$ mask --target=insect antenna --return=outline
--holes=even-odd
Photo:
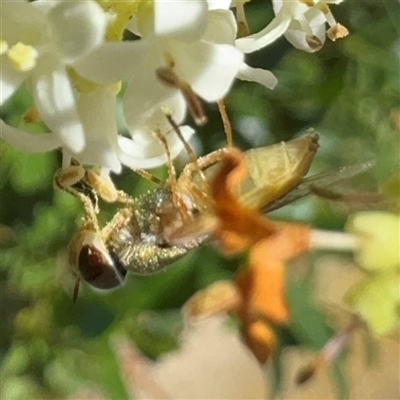
[[[230,121],[226,111],[226,108],[224,103],[222,99],[217,102],[218,106],[218,109],[222,120],[227,142],[227,147],[232,147],[233,145],[233,140],[232,129]]]

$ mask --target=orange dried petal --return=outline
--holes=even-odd
[[[285,298],[285,267],[283,262],[275,259],[269,259],[264,252],[262,241],[253,248],[250,253],[250,261],[248,267],[244,269],[237,275],[236,282],[242,293],[244,301],[244,306],[240,318],[243,320],[257,316],[261,316],[270,321],[276,324],[286,324],[289,319],[289,313]]]
[[[222,251],[228,254],[240,252],[249,247],[258,241],[274,232],[274,224],[263,217],[258,211],[244,208],[239,203],[236,193],[238,188],[247,175],[247,171],[244,156],[239,150],[233,148],[228,151],[223,165],[211,185],[215,206],[215,213],[219,221],[219,225],[215,231],[214,235],[219,241]]]
[[[260,363],[264,364],[269,358],[273,353],[276,348],[277,344],[277,339],[275,333],[273,329],[266,321],[260,320],[256,320],[249,323],[242,328],[242,336],[244,341],[249,348]]]
[[[236,149],[231,149],[227,154],[223,166],[211,185],[218,225],[214,235],[218,240],[223,252],[230,254],[249,249],[249,264],[237,275],[236,282],[238,287],[242,294],[242,303],[238,313],[242,323],[243,338],[260,362],[264,363],[276,346],[276,338],[272,328],[269,324],[285,325],[289,320],[289,311],[287,307],[285,296],[285,262],[290,259],[308,250],[310,243],[310,228],[304,225],[290,224],[272,222],[266,218],[257,210],[245,208],[239,202],[237,193],[241,183],[247,176],[247,171],[243,154]]]
[[[259,256],[259,262],[263,262],[266,257],[271,258],[275,258],[278,260],[286,261],[295,257],[309,250],[310,246],[310,239],[311,229],[309,226],[301,224],[275,223],[275,228],[276,230],[274,234],[263,240],[263,252],[256,252]]]
[[[309,236],[310,230],[307,226],[290,224],[279,224],[277,232],[270,236],[260,241],[250,249],[249,256],[249,262],[246,269],[241,270],[236,279],[237,284],[243,294],[245,305],[243,312],[249,315],[258,314],[277,324],[286,324],[290,318],[285,299],[285,261],[308,250],[309,246]]]

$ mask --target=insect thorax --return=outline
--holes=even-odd
[[[159,189],[147,193],[134,199],[132,205],[119,211],[111,223],[110,231],[105,240],[109,251],[113,258],[118,260],[128,272],[144,275],[156,273],[183,256],[196,246],[192,244],[177,246],[172,246],[168,244],[165,233],[172,224],[181,225],[182,221],[179,213],[173,203],[171,192],[166,189]]]

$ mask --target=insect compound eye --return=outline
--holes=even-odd
[[[80,251],[78,261],[78,267],[81,275],[84,280],[94,287],[100,289],[111,289],[122,285],[125,279],[126,271],[116,267],[114,262],[110,255],[97,247],[93,245],[83,245]]]

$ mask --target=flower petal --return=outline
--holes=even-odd
[[[59,135],[65,144],[72,152],[77,153],[83,150],[85,144],[84,131],[77,112],[75,108],[75,101],[72,87],[67,74],[64,68],[54,57],[50,55],[42,58],[40,64],[32,72],[31,91],[35,100],[35,104],[41,117],[50,130]]]
[[[53,27],[52,32],[61,56],[66,64],[70,64],[75,62],[87,54],[96,47],[101,44],[104,38],[106,26],[106,15],[102,9],[96,2],[88,0],[83,2],[61,2],[49,12],[49,21]]]
[[[148,44],[141,40],[132,42],[111,42],[105,43],[80,61],[74,65],[74,69],[83,77],[94,82],[101,83],[109,83],[121,80],[127,80],[131,77],[135,65],[146,56],[144,52],[148,49]]]
[[[81,94],[78,104],[79,113],[85,130],[86,145],[84,151],[74,156],[82,163],[110,169],[117,173],[121,172],[122,167],[117,155],[118,147],[116,112],[116,95],[105,87],[94,92]]]
[[[13,69],[6,60],[2,60],[1,64],[0,85],[0,105],[6,102],[15,92],[27,76],[27,72],[19,72]]]
[[[12,127],[8,125],[2,120],[0,120],[0,137],[7,142],[18,149],[31,153],[40,153],[50,151],[58,148],[62,146],[62,142],[58,136],[50,133],[48,134],[36,134],[25,131]]]
[[[116,153],[108,146],[104,142],[98,141],[95,141],[88,143],[88,149],[81,154],[75,154],[65,150],[66,155],[70,156],[72,158],[77,159],[81,163],[85,165],[100,166],[109,169],[115,173],[119,174],[122,170],[122,166],[120,161]]]
[[[223,44],[234,44],[237,34],[237,24],[233,13],[229,10],[214,10],[208,12],[208,22],[206,30],[202,37],[202,41]]]
[[[208,9],[211,10],[229,10],[230,7],[232,2],[231,0],[207,0],[208,4]]]
[[[291,20],[291,16],[283,12],[279,12],[271,22],[271,23],[258,33],[242,38],[236,39],[236,47],[245,53],[250,53],[259,50],[273,42],[283,35],[287,29],[289,25]]]
[[[207,101],[213,102],[224,97],[230,88],[239,70],[243,60],[243,54],[231,45],[196,42],[189,45],[182,43],[171,46],[171,53],[176,63],[175,70],[178,76],[189,84],[194,91],[201,97]]]
[[[324,44],[326,37],[326,18],[324,13],[316,7],[311,7],[296,19],[291,22],[288,29],[285,33],[285,37],[295,48],[312,53],[319,50]]]
[[[371,272],[380,272],[400,268],[400,254],[399,250],[400,238],[400,216],[393,213],[381,211],[363,211],[355,214],[349,218],[346,228],[349,232],[354,234],[358,237],[360,244],[359,248],[355,255],[356,262],[364,269]]]
[[[165,112],[170,113],[174,120],[178,125],[182,122],[186,114],[186,104],[182,95],[179,90],[165,86],[156,79],[155,70],[162,64],[159,57],[161,55],[154,52],[149,52],[144,59],[144,61],[137,66],[136,71],[126,89],[124,100],[124,114],[129,131],[135,141],[143,141],[147,142],[146,136],[153,138],[152,133],[156,130],[163,132],[169,131],[171,127],[165,116]]]
[[[253,68],[243,63],[237,76],[237,78],[245,81],[256,82],[262,85],[268,89],[274,89],[278,82],[277,78],[275,76],[271,71],[258,68]]]
[[[399,325],[399,317],[398,310],[400,303],[400,286],[399,275],[397,271],[391,271],[388,273],[371,275],[350,289],[346,297],[347,302],[353,307],[355,312],[361,316],[373,335],[378,336],[383,336],[392,333]]]
[[[287,41],[294,47],[301,50],[311,53],[315,52],[321,49],[325,41],[325,27],[322,26],[322,36],[321,33],[321,28],[318,29],[318,35],[312,35],[316,37],[309,36],[304,30],[298,29],[290,29],[286,31],[284,35]]]
[[[189,1],[154,1],[154,36],[173,38],[187,42],[193,42],[201,37],[206,29],[208,5],[206,0],[193,0]]]
[[[142,143],[138,143],[125,137],[119,136],[118,140],[120,151],[119,157],[122,163],[131,168],[136,169],[151,169],[165,164],[168,160],[164,147],[157,138],[145,145]],[[170,132],[169,134],[165,135],[171,155],[172,159],[178,156],[183,149],[183,144],[176,135],[175,132]],[[189,141],[190,137],[194,134],[194,130],[188,126],[181,126],[180,130],[185,140]]]
[[[7,41],[11,45],[15,44],[20,41],[25,44],[31,45],[35,46],[43,40],[47,33],[46,29],[47,27],[46,16],[33,5],[37,2],[31,3],[23,1],[1,1],[1,35],[2,39]]]

